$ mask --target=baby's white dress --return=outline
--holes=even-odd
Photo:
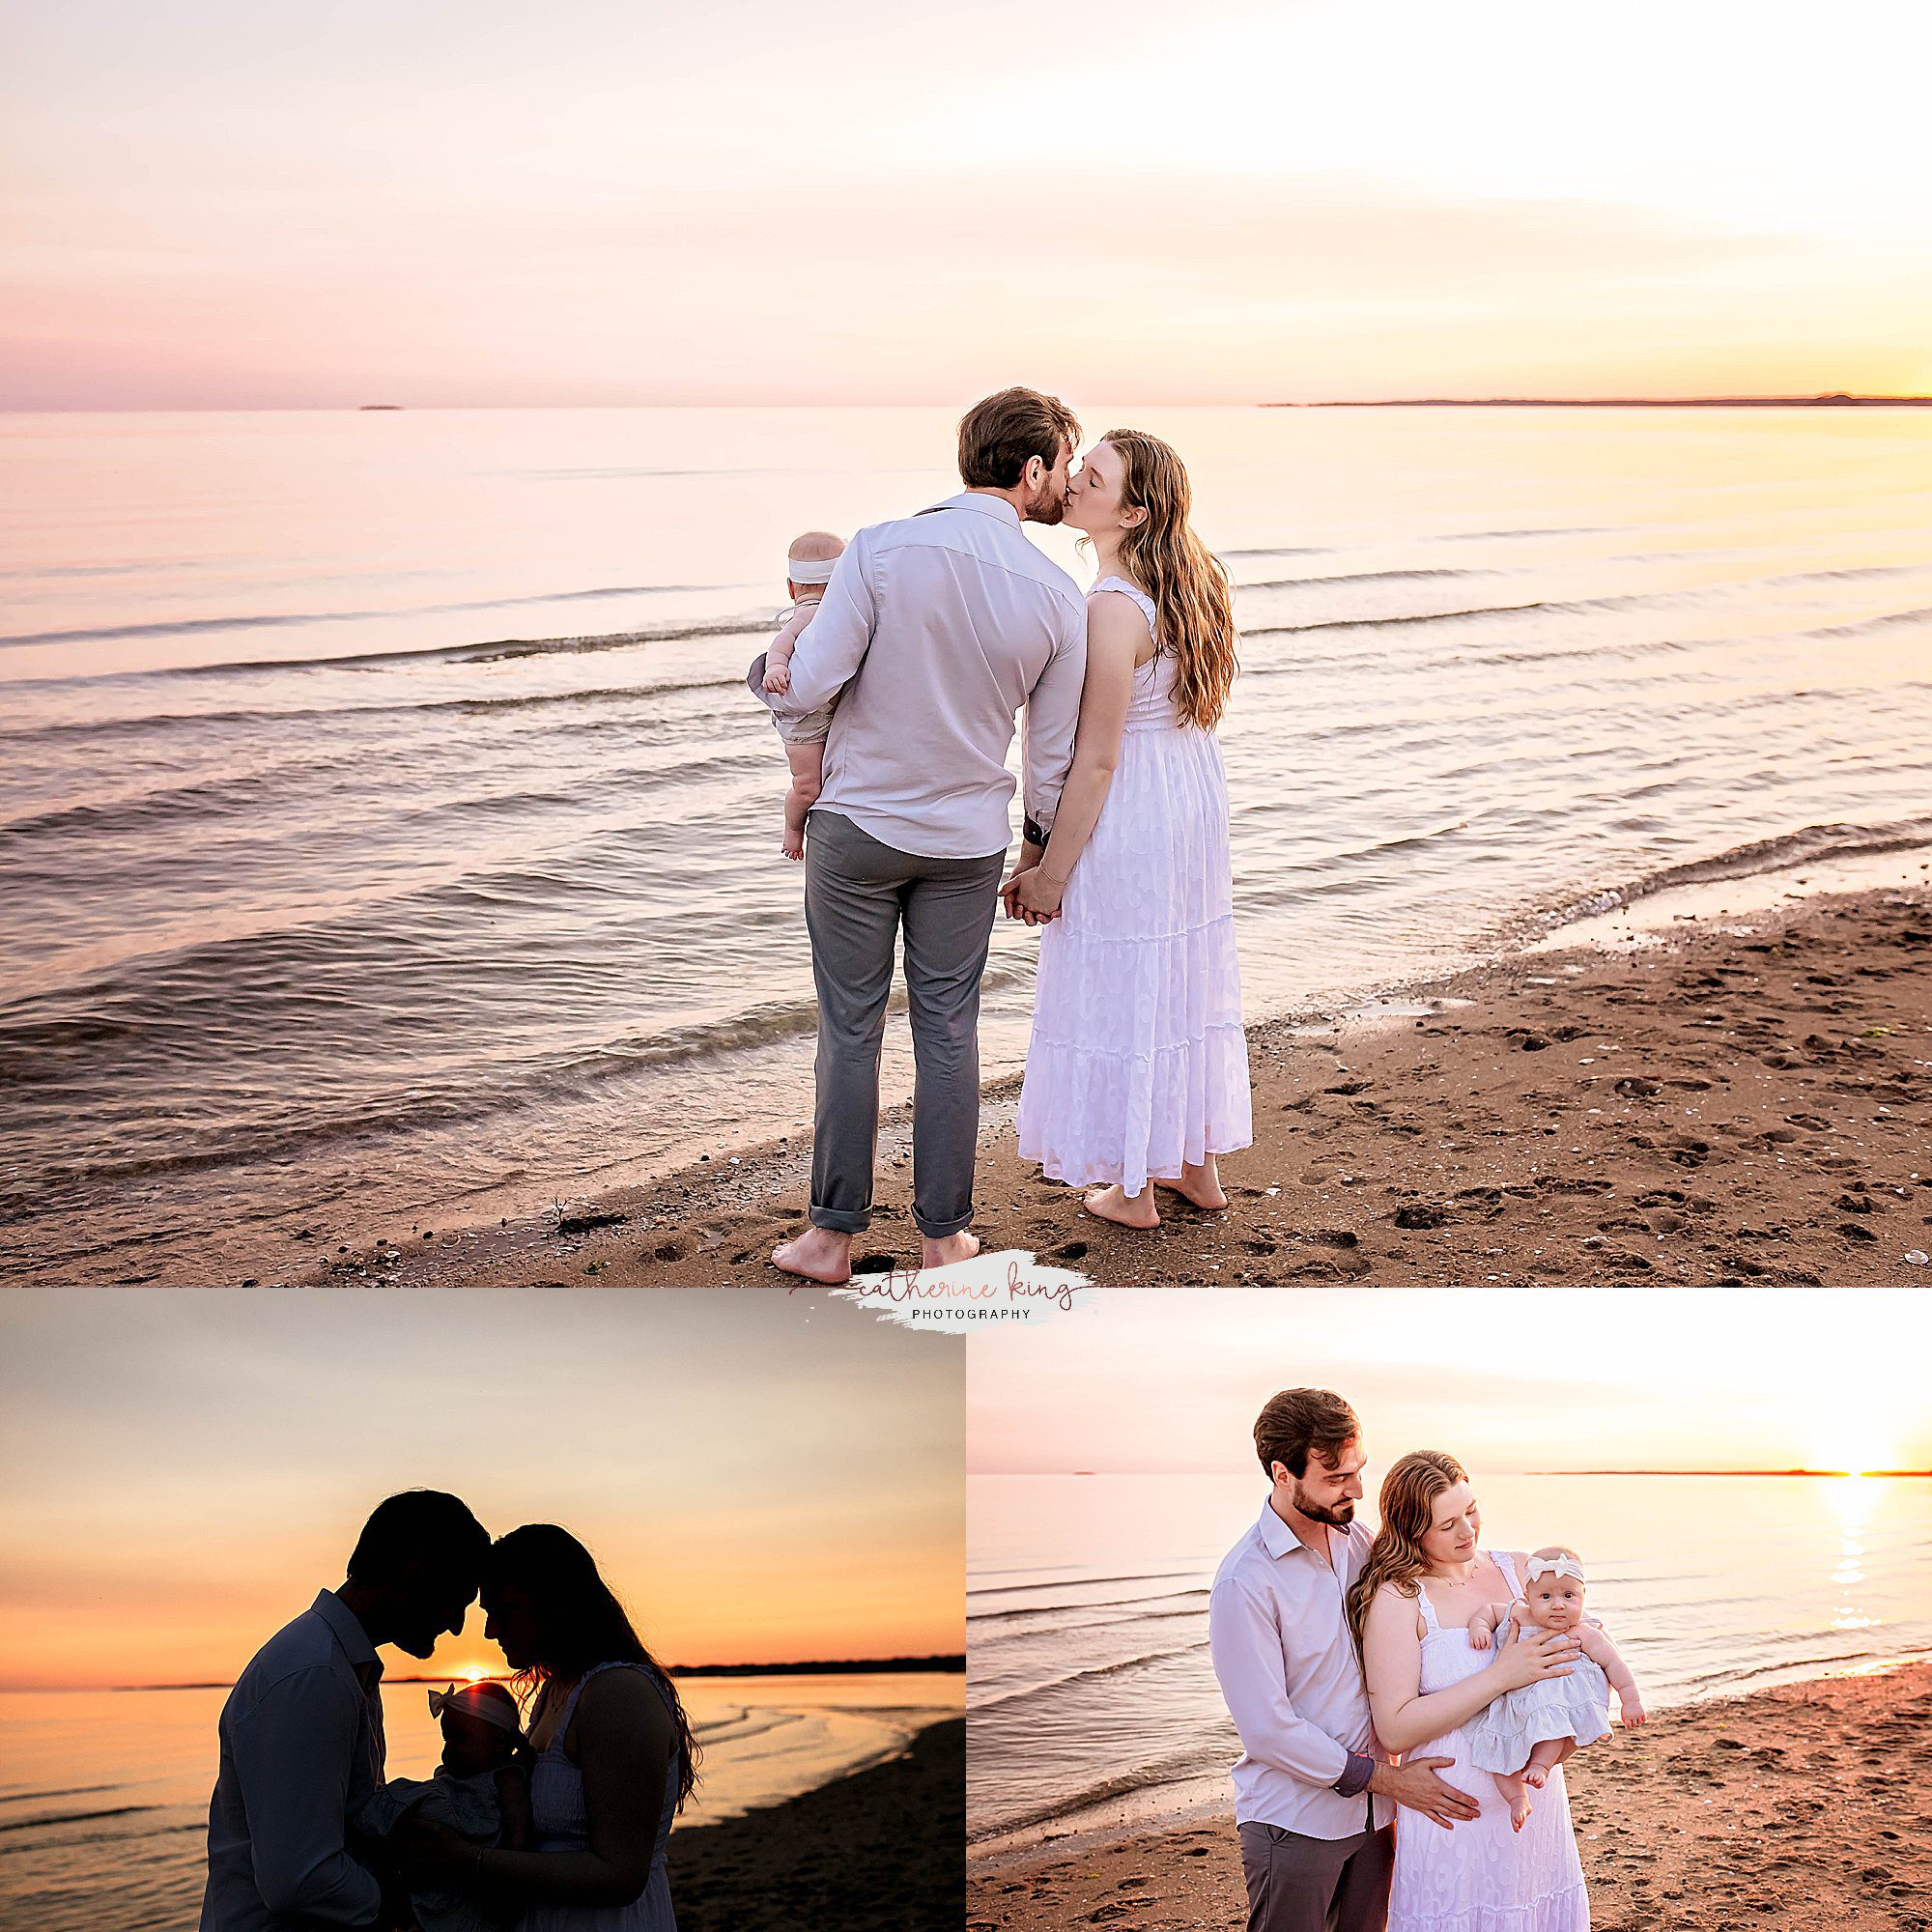
[[[1466,1726],[1471,1761],[1478,1769],[1506,1776],[1521,1772],[1536,1743],[1573,1738],[1579,1748],[1608,1736],[1608,1682],[1603,1667],[1579,1654],[1567,1676],[1551,1677],[1513,1690],[1496,1698]],[[1539,1638],[1545,1634],[1530,1625],[1520,1628],[1517,1641]],[[1511,1624],[1498,1625],[1496,1641],[1506,1641]]]

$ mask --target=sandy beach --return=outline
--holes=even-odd
[[[1921,1932],[1932,1923],[1932,1807],[1922,1752],[1932,1729],[1932,1666],[1918,1665],[1886,1674],[1813,1681],[1657,1716],[1649,1725],[1580,1753],[1568,1770],[1573,1810],[1597,1932],[1715,1932],[1744,1924],[1773,1924],[1796,1932],[1834,1928]],[[1231,1823],[1144,1835],[1070,1858],[1048,1849],[1020,1862],[992,1861],[968,1873],[968,1932],[1048,1932],[1049,1928],[1098,1925],[1133,1932],[1238,1927],[1246,1911],[1236,1840]]]
[[[775,1932],[799,1925],[852,1928],[852,1932],[938,1932],[960,1924],[964,1805],[964,1719],[929,1725],[900,1756],[745,1818],[675,1832],[669,1847],[670,1881],[679,1925],[686,1932]]]
[[[1163,1194],[1164,1226],[1151,1236],[1109,1228],[1018,1160],[1010,1122],[1013,1082],[989,1091],[980,1162],[979,1230],[987,1250],[1022,1250],[1103,1284],[1654,1285],[1928,1285],[1932,1206],[1932,896],[1897,890],[1804,900],[1742,928],[1689,923],[1644,948],[1523,952],[1411,993],[1428,1011],[1312,1029],[1282,1020],[1250,1029],[1257,1145],[1223,1164],[1231,1208],[1210,1215]],[[435,1285],[779,1285],[768,1251],[804,1217],[810,1148],[794,1143],[717,1151],[687,1171],[527,1223],[484,1229],[395,1230],[327,1257],[290,1257],[290,1279]],[[902,1116],[882,1128],[879,1213],[857,1257],[862,1268],[917,1264]]]

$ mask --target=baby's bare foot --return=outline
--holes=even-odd
[[[1521,1782],[1530,1788],[1540,1790],[1546,1787],[1548,1776],[1547,1767],[1531,1762],[1521,1774]]]
[[[1118,1183],[1094,1190],[1083,1197],[1083,1208],[1096,1217],[1138,1231],[1151,1231],[1159,1225],[1151,1188],[1143,1188],[1139,1194],[1129,1197]]]
[[[784,832],[782,841],[782,850],[787,859],[796,862],[802,862],[804,855],[804,839],[801,832],[794,832],[788,825]]]

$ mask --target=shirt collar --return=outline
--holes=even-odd
[[[1273,1509],[1270,1501],[1264,1501],[1258,1525],[1260,1538],[1268,1554],[1276,1560],[1298,1551],[1321,1560],[1321,1552],[1310,1548]],[[1329,1525],[1330,1535],[1341,1539],[1345,1548],[1352,1541],[1357,1525],[1351,1524],[1346,1527]]]
[[[312,1609],[328,1627],[349,1662],[366,1682],[372,1666],[375,1679],[380,1679],[383,1671],[382,1660],[359,1620],[335,1592],[326,1589],[319,1593]]]
[[[1017,530],[1022,526],[1018,511],[1009,499],[977,491],[965,491],[930,507],[934,509],[962,509],[988,516]]]

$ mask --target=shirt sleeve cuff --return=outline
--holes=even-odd
[[[1349,1799],[1357,1796],[1367,1788],[1375,1771],[1375,1759],[1363,1753],[1350,1752],[1344,1774],[1336,1780],[1331,1788],[1339,1795]]]

